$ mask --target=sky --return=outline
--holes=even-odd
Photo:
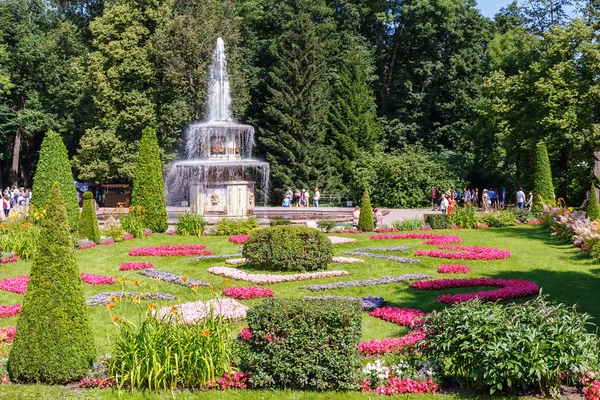
[[[514,0],[477,0],[478,7],[481,11],[483,15],[488,17],[493,18],[496,13],[502,8],[510,4]]]

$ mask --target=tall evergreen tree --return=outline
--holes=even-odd
[[[590,191],[590,195],[586,211],[586,217],[591,220],[598,220],[600,217],[600,206],[598,202],[598,197],[596,193],[596,186],[592,183]]]
[[[369,193],[366,188],[363,193],[363,197],[362,198],[358,224],[357,228],[362,231],[373,231],[374,227],[373,211],[372,210]]]
[[[157,232],[163,232],[167,230],[168,226],[168,218],[164,188],[164,180],[162,170],[162,164],[156,136],[156,132],[152,127],[147,127],[143,130],[133,188],[131,202],[131,207],[142,206],[145,212],[144,221],[145,226]]]
[[[337,183],[332,180],[335,159],[326,143],[326,133],[329,108],[329,89],[324,43],[325,39],[318,34],[316,22],[311,19],[311,15],[304,2],[295,1],[295,11],[290,14],[290,19],[279,39],[273,47],[275,63],[270,73],[269,95],[264,112],[266,121],[265,125],[259,132],[259,139],[271,167],[273,187],[277,190],[290,185],[305,187],[317,185],[331,191]]]
[[[84,198],[78,231],[79,237],[88,239],[100,245],[100,231],[97,219],[95,205],[92,192],[87,191],[84,195]]]
[[[42,209],[46,207],[52,195],[52,186],[55,182],[59,185],[62,195],[63,206],[66,210],[69,226],[74,231],[78,226],[80,215],[78,200],[73,177],[67,151],[60,135],[54,131],[49,131],[41,144],[40,155],[36,169],[32,191],[31,204],[36,207]]]
[[[545,143],[541,142],[536,145],[536,153],[534,175],[534,180],[533,193],[534,197],[533,206],[536,211],[541,212],[544,204],[546,202],[555,200],[554,189],[550,165],[547,148]]]
[[[86,307],[81,278],[75,255],[66,212],[61,196],[60,185],[54,182],[46,209],[46,216],[40,223],[40,234],[22,309],[17,321],[15,339],[9,355],[7,367],[10,379],[15,382],[32,383],[63,384],[81,378],[91,366],[96,352],[88,311]]]

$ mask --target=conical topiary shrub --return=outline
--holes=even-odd
[[[144,223],[146,227],[158,232],[163,232],[167,230],[168,226],[168,218],[164,188],[164,183],[162,169],[162,164],[155,130],[150,127],[146,127],[143,131],[133,188],[131,202],[131,206],[142,206],[145,211]]]
[[[16,332],[13,346],[10,351],[7,367],[10,379],[15,382],[30,383],[61,384],[81,378],[89,369],[92,364],[95,354],[94,340],[83,293],[82,282],[73,247],[73,242],[69,229],[65,208],[62,201],[59,186],[55,182],[46,209],[46,216],[40,223],[40,232],[29,281],[22,308],[16,324]]]
[[[371,206],[369,193],[367,189],[365,189],[362,197],[361,206],[358,224],[358,229],[362,231],[373,231],[374,227],[373,215]]]
[[[533,203],[533,209],[537,212],[541,212],[545,201],[554,201],[555,199],[554,190],[549,159],[546,146],[543,142],[537,143],[536,152],[536,156],[534,170],[534,179],[533,192],[534,196]]]
[[[100,231],[97,219],[95,207],[93,200],[93,194],[90,192],[85,192],[79,225],[78,232],[79,237],[88,239],[98,244],[100,243]]]
[[[595,185],[592,183],[590,191],[590,196],[586,211],[586,217],[591,220],[598,220],[600,217],[600,207],[598,203],[598,198],[597,198]]]
[[[50,130],[46,135],[42,143],[40,151],[40,156],[37,165],[32,190],[31,204],[38,209],[44,208],[49,201],[52,189],[52,185],[56,182],[59,186],[65,207],[70,229],[75,230],[78,226],[80,214],[78,199],[68,155],[67,150],[60,135]]]

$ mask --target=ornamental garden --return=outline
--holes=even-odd
[[[559,397],[568,393],[596,400],[600,392],[599,344],[594,322],[600,315],[597,298],[600,227],[592,206],[587,213],[567,208],[540,195],[534,211],[500,211],[480,216],[472,207],[455,208],[453,215],[429,214],[422,219],[404,220],[373,230],[371,214],[363,213],[357,229],[341,224],[319,229],[276,222],[261,227],[255,219],[224,220],[209,228],[201,216],[190,212],[181,214],[176,226],[168,227],[159,160],[140,156],[131,208],[116,212],[100,227],[90,194],[85,194],[82,209],[77,208],[65,146],[58,135],[49,133],[43,143],[31,210],[23,215],[14,214],[3,223],[0,238],[3,253],[0,280],[0,395],[4,398],[53,396],[57,398],[107,398],[123,394],[141,398],[151,393],[160,396],[275,398],[301,396],[365,398],[411,394],[438,396],[462,390],[464,394]],[[140,151],[150,154],[157,149],[155,132],[147,128]]]

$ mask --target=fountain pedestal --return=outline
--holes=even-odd
[[[254,195],[254,181],[249,181],[239,180],[235,181],[212,182],[208,183],[200,182],[195,182],[190,185],[190,196],[191,204],[200,214],[204,215],[208,218],[215,218],[219,219],[224,217],[233,218],[243,218],[254,215],[255,202]]]

